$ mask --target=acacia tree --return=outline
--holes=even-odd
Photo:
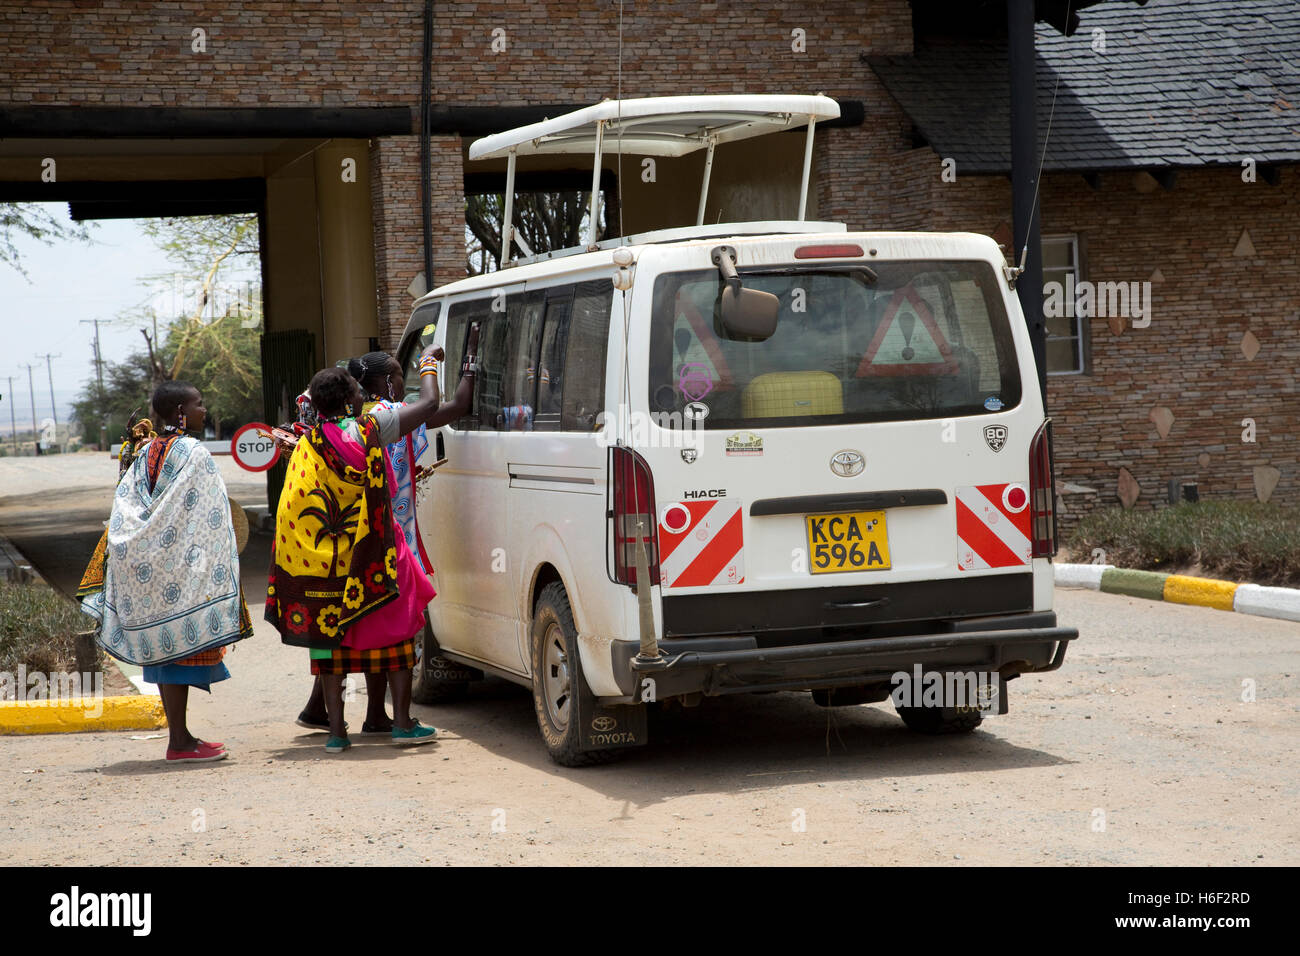
[[[96,383],[87,384],[74,407],[74,414],[83,424],[104,420],[116,438],[133,408],[146,415],[149,395],[158,383],[169,380],[189,380],[203,392],[210,422],[219,439],[224,429],[260,417],[262,409],[260,354],[260,287],[250,283],[245,295],[229,296],[221,281],[227,275],[251,269],[258,255],[256,215],[235,215],[148,220],[143,229],[178,267],[173,275],[147,277],[145,282],[156,290],[161,279],[176,282],[193,292],[165,306],[161,321],[155,306],[142,305],[117,318],[116,323],[140,326],[146,348],[119,363],[105,362],[105,388],[102,397]]]
[[[230,324],[214,321],[228,316],[213,313],[212,306],[223,267],[229,272],[238,267],[248,268],[258,257],[258,216],[250,214],[156,219],[145,223],[144,231],[180,267],[183,275],[198,282],[196,294],[186,313],[171,318],[169,338],[173,343],[170,361],[165,363],[157,352],[156,334],[152,339],[147,329],[141,329],[154,369],[155,382],[184,378],[197,350],[230,362],[235,373],[247,380],[248,369],[237,364],[241,356],[230,334]],[[247,327],[256,327],[261,323],[260,305],[253,301],[242,305],[236,314]]]
[[[21,237],[25,236],[48,245],[58,241],[93,241],[85,224],[65,221],[55,216],[45,204],[28,202],[24,203],[0,203],[0,265],[8,266],[27,278],[16,242]]]
[[[589,216],[590,191],[565,191],[561,192],[517,192],[512,212],[512,220],[518,232],[533,251],[539,253],[577,246],[584,242],[584,224]],[[498,269],[500,265],[501,235],[504,213],[504,196],[499,193],[466,196],[467,273],[473,275]],[[598,238],[604,238],[607,232],[606,202],[601,202]]]

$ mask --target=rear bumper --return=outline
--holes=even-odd
[[[698,693],[712,696],[737,693],[890,684],[893,674],[911,671],[916,664],[926,671],[999,672],[1005,680],[1020,674],[1051,671],[1061,667],[1069,642],[1079,637],[1077,629],[1055,626],[1055,613],[1043,612],[964,622],[960,631],[759,648],[754,637],[670,639],[659,642],[663,658],[650,664],[636,660],[637,644],[618,641],[613,647],[615,676],[630,696],[646,677],[653,678],[655,700]],[[985,622],[989,629],[978,629]]]

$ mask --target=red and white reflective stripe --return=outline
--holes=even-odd
[[[677,502],[664,506],[660,512],[658,533],[660,550],[661,583],[667,587],[716,586],[744,583],[742,503],[733,497],[712,500]]]
[[[1027,493],[1021,483],[1009,483],[956,488],[957,568],[964,570],[1025,566],[1030,564],[1032,555],[1030,511],[1022,504],[1017,511],[1009,507],[1008,502],[1027,501]]]

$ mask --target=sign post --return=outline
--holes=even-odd
[[[270,426],[256,422],[244,425],[236,431],[230,442],[230,453],[237,463],[244,469],[255,472],[263,472],[268,470],[277,462],[280,452],[278,444],[273,438]]]

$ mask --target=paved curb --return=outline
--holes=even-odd
[[[1054,563],[1055,582],[1059,587],[1084,588],[1154,600],[1208,607],[1300,622],[1300,589],[1269,587],[1181,575],[1118,568],[1108,565]]]
[[[155,696],[116,696],[99,699],[88,698],[65,701],[0,701],[0,735],[135,730],[152,730],[165,727],[166,723],[160,698]]]
[[[123,673],[141,692],[141,696],[120,696],[74,699],[66,701],[34,700],[0,701],[0,736],[26,734],[158,729],[166,726],[165,716],[156,685],[146,684],[139,677]],[[0,571],[6,563],[25,572],[18,581],[43,581],[7,539],[0,535]],[[105,656],[104,667],[113,667],[116,663]]]

